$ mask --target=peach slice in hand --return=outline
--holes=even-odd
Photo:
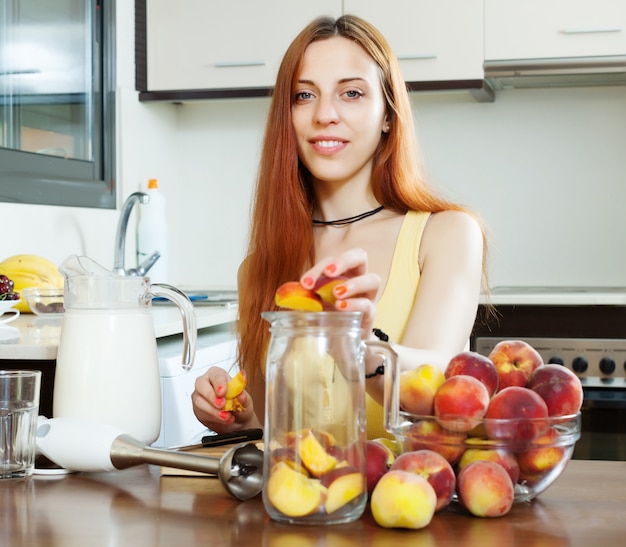
[[[247,384],[247,377],[245,371],[239,371],[228,383],[226,392],[224,397],[225,399],[224,410],[240,412],[246,408],[239,402],[237,398],[244,390]]]
[[[323,304],[320,296],[313,291],[305,288],[297,281],[283,283],[276,291],[275,296],[275,304],[280,307],[293,310],[315,312],[323,310]]]
[[[324,309],[330,310],[334,310],[334,307],[336,300],[333,290],[336,286],[346,281],[348,278],[344,276],[340,276],[332,278],[322,275],[318,279],[312,291],[319,296],[322,302]]]

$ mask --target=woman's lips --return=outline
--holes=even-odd
[[[332,155],[337,153],[344,149],[347,146],[348,142],[346,141],[334,138],[317,138],[310,141],[313,148],[316,152],[322,155]]]

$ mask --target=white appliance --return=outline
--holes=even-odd
[[[155,447],[171,447],[198,443],[204,435],[214,433],[199,422],[193,412],[191,398],[196,378],[202,375],[212,366],[222,367],[232,376],[239,371],[235,361],[236,355],[236,340],[230,324],[198,331],[198,341],[194,365],[190,371],[184,371],[181,365],[181,345],[180,336],[172,336],[159,339],[157,344],[162,393],[162,415],[160,437],[151,445]]]

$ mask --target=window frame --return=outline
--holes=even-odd
[[[111,209],[116,209],[115,158],[115,77],[116,73],[115,28],[115,1],[92,0],[94,13],[92,33],[93,56],[92,60],[94,89],[93,102],[94,116],[92,134],[94,161],[68,159],[0,147],[0,202]]]

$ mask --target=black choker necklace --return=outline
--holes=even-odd
[[[376,214],[384,209],[382,205],[374,209],[354,216],[332,221],[325,221],[313,219],[312,222],[315,225],[334,226],[338,227],[347,225],[358,221]]]

